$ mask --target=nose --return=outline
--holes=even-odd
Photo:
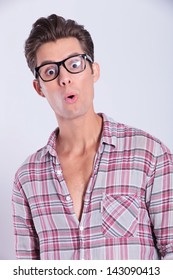
[[[72,82],[70,73],[62,66],[61,65],[59,72],[60,70],[58,77],[58,81],[60,85],[60,86],[64,86],[68,85]]]

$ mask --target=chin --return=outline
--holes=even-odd
[[[66,113],[64,113],[60,115],[61,114],[56,114],[57,118],[57,119],[61,119],[62,121],[62,119],[67,120],[74,120],[76,119],[83,118],[86,114],[87,116],[87,112],[89,111],[84,111],[84,109],[82,113],[82,111],[78,112],[74,112],[73,110],[73,112],[69,112],[65,114]]]

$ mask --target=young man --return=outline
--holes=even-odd
[[[25,45],[25,53],[28,65],[35,76],[33,84],[35,89],[39,95],[46,98],[56,115],[58,127],[51,135],[47,145],[29,157],[16,173],[13,192],[14,223],[17,258],[24,259],[157,259],[173,259],[173,165],[170,152],[161,142],[145,132],[115,122],[104,114],[96,114],[93,107],[94,84],[99,78],[99,65],[94,62],[94,46],[89,33],[84,27],[71,20],[67,20],[54,14],[46,18],[40,18],[35,23]]]

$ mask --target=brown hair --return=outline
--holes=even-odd
[[[34,74],[34,69],[37,65],[36,64],[36,53],[39,47],[46,42],[55,41],[62,38],[74,37],[78,39],[84,52],[90,56],[94,60],[94,45],[90,33],[85,29],[83,25],[79,25],[78,23],[71,19],[65,20],[63,17],[52,14],[46,18],[44,17],[39,18],[33,25],[30,33],[28,38],[25,43],[25,56],[29,67]]]

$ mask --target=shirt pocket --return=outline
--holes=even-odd
[[[106,195],[102,202],[102,231],[105,236],[105,237],[112,238],[118,238],[125,237],[123,238],[133,237],[137,236],[138,220],[139,206],[139,202],[138,198],[136,194],[131,194],[133,195]]]

